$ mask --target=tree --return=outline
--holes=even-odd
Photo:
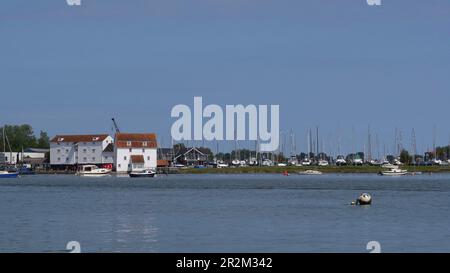
[[[50,143],[50,140],[47,133],[41,130],[39,138],[37,141],[37,147],[39,148],[48,149],[50,146],[49,141]]]
[[[411,164],[412,158],[409,154],[409,152],[407,150],[403,149],[400,154],[400,161],[405,164],[407,165]]]

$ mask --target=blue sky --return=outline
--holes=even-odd
[[[448,121],[450,111],[450,2],[443,0],[416,1],[412,0],[382,0],[382,7],[369,7],[364,0],[333,1],[329,0],[156,0],[152,1],[82,0],[82,7],[68,7],[64,0],[4,0],[0,9],[0,88],[2,96],[0,111],[0,124],[29,123],[37,130],[46,130],[52,135],[59,133],[88,133],[111,132],[110,117],[116,117],[122,130],[135,132],[150,131],[158,133],[163,144],[168,145],[171,125],[170,109],[178,103],[192,105],[194,96],[203,96],[204,104],[280,104],[281,130],[287,132],[292,128],[296,134],[298,150],[306,150],[305,134],[308,128],[319,126],[325,150],[336,151],[336,138],[340,136],[343,151],[361,150],[367,138],[368,124],[379,138],[379,146],[392,151],[395,127],[402,132],[404,146],[409,147],[412,127],[416,128],[418,149],[422,151],[433,145],[433,126],[437,126],[437,144],[448,144],[450,136]]]

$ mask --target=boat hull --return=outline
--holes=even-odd
[[[157,174],[154,172],[136,173],[130,172],[132,173],[129,173],[129,176],[133,178],[150,178],[155,176]]]
[[[0,178],[17,178],[19,175],[19,173],[7,173],[3,174],[4,173],[0,174]]]
[[[403,176],[407,174],[407,172],[398,173],[382,172],[381,171],[380,175],[387,176]]]

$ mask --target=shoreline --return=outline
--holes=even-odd
[[[319,166],[291,166],[283,167],[273,166],[271,167],[239,167],[217,168],[162,168],[158,170],[158,175],[189,174],[274,174],[287,172],[292,174],[308,170],[318,170],[325,174],[375,174],[385,169],[378,166],[327,166],[323,167]],[[450,166],[403,166],[402,169],[405,169],[409,172],[436,173],[450,173]],[[36,175],[75,175],[75,171],[36,171]],[[119,173],[113,172],[112,175],[128,175],[125,173]]]

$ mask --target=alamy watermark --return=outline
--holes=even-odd
[[[194,97],[194,107],[193,112],[188,105],[179,104],[173,107],[171,113],[171,117],[178,119],[172,124],[171,131],[172,138],[177,141],[186,140],[195,140],[200,141],[205,140],[209,141],[218,140],[250,140],[259,142],[259,150],[265,152],[271,152],[277,150],[279,145],[279,105],[270,105],[270,130],[268,124],[268,115],[269,105],[255,105],[251,104],[246,106],[240,105],[225,105],[225,116],[221,106],[212,104],[203,108],[203,101],[202,97]],[[207,121],[203,123],[205,117]],[[192,119],[193,121],[193,130],[192,127]]]

